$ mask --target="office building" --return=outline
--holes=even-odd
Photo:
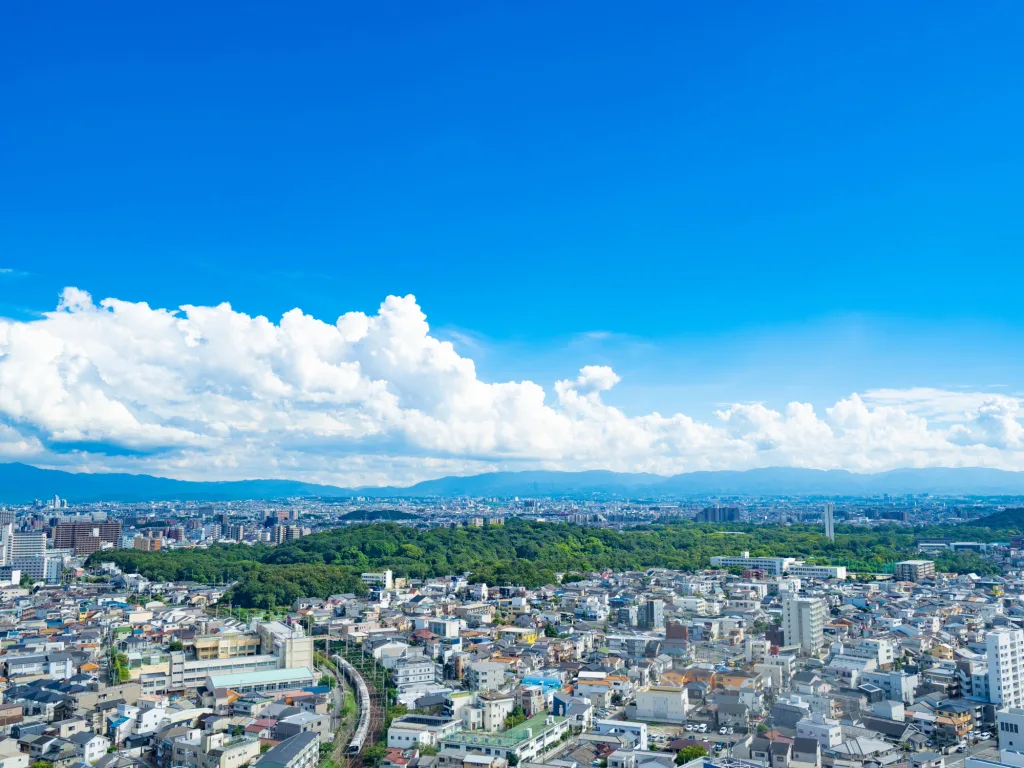
[[[918,582],[935,576],[935,566],[933,561],[927,560],[907,560],[895,564],[894,572],[894,578],[898,581]]]
[[[799,646],[802,652],[815,655],[824,643],[823,630],[826,610],[823,602],[815,598],[804,598],[789,596],[783,602],[783,631],[786,646]]]
[[[835,542],[834,519],[834,504],[831,502],[826,502],[824,506],[823,517],[826,537],[831,541]]]
[[[1000,628],[990,631],[985,637],[989,684],[989,697],[992,703],[1006,707],[1024,707],[1024,631],[1018,629]]]

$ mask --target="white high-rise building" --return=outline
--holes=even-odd
[[[42,532],[14,532],[9,550],[11,559],[27,557],[42,556],[46,554],[46,534]]]
[[[824,602],[816,598],[804,598],[788,596],[783,601],[783,626],[785,645],[790,646],[799,646],[802,652],[810,654],[816,653],[824,643],[823,630],[826,610]]]
[[[1006,707],[1020,708],[1024,703],[1024,631],[1019,629],[997,628],[988,633],[985,638],[986,642],[989,684],[989,698],[992,703]]]
[[[824,506],[823,517],[826,537],[831,541],[835,542],[834,519],[834,504],[831,502],[826,502]]]

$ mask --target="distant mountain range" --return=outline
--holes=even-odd
[[[191,482],[142,475],[73,473],[41,469],[20,463],[0,464],[0,503],[21,504],[58,495],[74,502],[115,501],[218,501],[299,497],[352,498],[487,496],[611,496],[641,498],[684,496],[863,496],[890,494],[983,495],[1024,495],[1024,473],[982,468],[946,468],[904,469],[872,474],[793,468],[771,468],[736,471],[693,472],[669,477],[604,471],[570,472],[543,471],[499,472],[466,477],[448,477],[422,482],[409,487],[360,488],[349,489],[287,480],[254,480],[227,482]]]
[[[191,482],[141,475],[114,473],[74,473],[42,469],[19,463],[0,464],[0,503],[16,504],[29,503],[35,499],[47,499],[57,495],[73,502],[118,501],[128,502],[143,501],[181,501],[190,500],[217,501],[279,498],[301,496],[350,496],[352,492],[337,488],[286,480],[255,480],[228,482]]]

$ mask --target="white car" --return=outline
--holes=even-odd
[[[691,724],[686,724],[685,729],[686,731],[690,732],[694,731],[694,726]]]
[[[708,729],[708,728],[707,724],[703,723],[701,723],[698,728],[699,732],[703,733],[707,733]]]
[[[982,732],[979,737],[979,739],[984,740],[989,740],[993,738],[992,734],[988,732]]]
[[[725,735],[728,733],[728,729],[724,726],[719,728],[719,734],[721,735]]]
[[[734,732],[734,727],[728,727],[727,732],[728,735],[733,735],[735,731]]]

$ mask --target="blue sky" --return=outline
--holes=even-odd
[[[218,304],[276,320],[294,306],[329,322],[347,311],[374,312],[385,296],[414,294],[438,337],[452,339],[488,381],[535,380],[547,387],[587,364],[612,366],[623,380],[605,399],[632,414],[683,409],[703,418],[722,403],[763,401],[779,408],[794,398],[824,407],[855,391],[912,387],[1017,392],[1021,387],[1023,219],[1019,178],[1024,167],[1024,62],[1019,54],[1024,12],[1020,3],[644,3],[590,3],[305,3],[296,9],[270,3],[10,4],[0,39],[3,92],[0,269],[0,314],[22,321],[54,308],[64,286],[158,307]]]

